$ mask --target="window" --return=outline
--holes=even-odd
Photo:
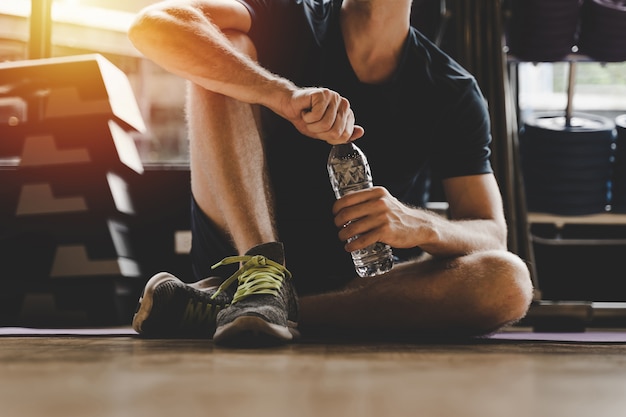
[[[185,81],[166,72],[142,56],[132,45],[127,37],[127,30],[136,12],[157,0],[52,0],[51,7],[52,22],[50,56],[55,57],[99,53],[125,72],[129,79],[148,129],[145,134],[138,134],[135,139],[144,163],[167,164],[186,164],[188,160],[187,136],[184,115],[184,101]],[[0,61],[14,61],[27,59],[30,33],[31,0],[0,1]]]
[[[626,112],[626,63],[601,63],[586,61],[576,61],[574,67],[575,75],[574,90],[572,106],[573,112],[591,113],[612,118]],[[539,111],[565,111],[567,105],[568,87],[570,64],[566,62],[554,63],[520,63],[518,75],[519,79],[519,104],[522,118],[530,112]]]

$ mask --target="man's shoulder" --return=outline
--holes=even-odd
[[[422,67],[426,76],[432,84],[441,88],[451,89],[451,93],[456,92],[457,94],[475,89],[477,85],[474,75],[470,72],[451,56],[415,28],[411,28],[410,53],[413,57],[412,61]]]

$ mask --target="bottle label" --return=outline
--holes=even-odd
[[[368,168],[359,163],[355,160],[346,160],[343,161],[332,163],[331,167],[334,175],[331,176],[331,182],[337,198],[338,198],[350,192],[358,190],[372,187],[372,183]]]

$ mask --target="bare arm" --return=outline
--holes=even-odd
[[[207,89],[247,103],[263,105],[290,121],[303,134],[333,143],[338,143],[363,136],[362,128],[354,125],[354,116],[347,100],[331,90],[320,88],[299,88],[290,81],[271,73],[256,63],[249,55],[254,55],[240,49],[231,41],[232,37],[246,36],[251,27],[251,18],[247,9],[239,2],[232,0],[169,0],[149,6],[140,12],[129,30],[129,38],[141,53],[165,69]]]
[[[140,12],[129,31],[129,37],[138,50],[168,71],[181,76],[209,90],[230,96],[245,102],[265,105],[272,109],[279,107],[277,103],[297,89],[287,80],[274,76],[255,63],[245,54],[234,48],[224,33],[225,29],[247,33],[251,23],[248,11],[238,1],[221,1],[190,2],[184,1],[168,1],[150,6]]]
[[[363,248],[377,241],[381,241],[398,248],[409,248],[417,246],[434,256],[455,256],[488,249],[506,249],[507,230],[499,191],[495,178],[489,174],[446,179],[443,184],[450,208],[450,220],[441,216],[423,209],[408,207],[390,195],[386,189],[379,187],[350,194],[337,201],[333,207],[336,225],[341,228],[339,238],[344,241],[356,235],[361,237],[346,245],[346,250],[351,251]],[[354,221],[346,227],[341,226],[350,221]]]

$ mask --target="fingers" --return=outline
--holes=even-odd
[[[387,191],[381,187],[375,187],[367,190],[364,190],[349,194],[338,200],[333,207],[333,211],[335,215],[335,224],[340,229],[338,235],[339,239],[347,243],[345,247],[347,251],[351,251],[364,248],[376,242],[381,241],[387,237],[388,213],[387,203],[384,199]]]
[[[368,201],[380,200],[388,196],[388,191],[383,187],[376,186],[371,188],[350,193],[337,200],[332,207],[333,213],[339,220],[336,226],[341,226],[351,220],[353,220],[358,217],[353,217],[352,219],[348,218],[354,214],[354,210],[359,210],[359,205]]]
[[[338,234],[340,241],[346,242],[346,250],[351,251],[364,248],[372,244],[383,240],[382,227],[384,224],[382,217],[379,222],[375,217],[367,217],[350,223],[340,230]]]
[[[297,126],[301,132],[309,136],[323,140],[331,144],[343,143],[360,138],[364,133],[363,128],[355,124],[355,116],[351,108],[348,100],[332,90],[322,88],[306,89],[302,99],[301,126]]]

